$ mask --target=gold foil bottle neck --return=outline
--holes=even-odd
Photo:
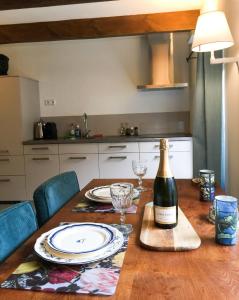
[[[160,150],[163,150],[164,151],[169,149],[169,146],[168,139],[160,139],[160,148],[159,146]]]
[[[159,145],[160,151],[160,161],[159,168],[157,173],[157,177],[166,178],[172,178],[173,176],[172,172],[171,172],[168,155],[169,145],[168,139],[160,139],[160,147]]]

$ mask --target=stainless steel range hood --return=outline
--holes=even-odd
[[[188,83],[184,82],[185,83],[175,82],[175,74],[174,53],[176,45],[175,44],[175,33],[160,33],[158,34],[152,34],[148,35],[148,39],[151,49],[152,73],[151,84],[139,85],[137,88],[144,91],[150,90],[169,89],[176,89],[188,87]]]

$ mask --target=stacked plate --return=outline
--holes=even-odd
[[[106,258],[117,252],[122,246],[124,242],[123,234],[117,229],[109,225],[101,223],[90,223],[73,223],[57,227],[41,235],[37,240],[34,247],[35,252],[44,259],[59,264],[86,264]]]
[[[111,203],[112,201],[111,195],[110,192],[110,186],[108,185],[106,186],[102,186],[96,187],[90,190],[89,190],[85,193],[85,197],[91,200],[96,202],[107,203]],[[139,191],[135,189],[134,188],[134,192],[133,197],[134,199],[139,197]]]

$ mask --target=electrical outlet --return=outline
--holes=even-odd
[[[56,103],[57,102],[53,99],[45,99],[44,102],[45,106],[54,106]]]

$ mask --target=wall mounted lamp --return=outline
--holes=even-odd
[[[211,64],[232,63],[236,63],[239,69],[239,57],[215,58],[214,51],[219,50],[225,49],[234,45],[234,41],[224,12],[220,11],[209,11],[201,14],[198,18],[194,35],[192,46],[192,52],[211,52],[211,56],[210,61]]]

